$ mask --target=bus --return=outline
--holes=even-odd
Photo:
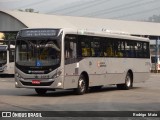
[[[0,72],[2,72],[6,69],[7,63],[7,45],[0,45]]]
[[[7,74],[8,76],[9,74],[12,75],[14,74],[14,52],[15,46],[14,45],[10,45],[10,52],[8,46],[9,45],[4,45],[0,44],[0,77]]]
[[[160,56],[159,55],[155,56],[157,55],[151,55],[151,72],[159,72],[160,70]]]
[[[118,89],[123,89],[128,90],[133,87],[133,83],[143,82],[149,78],[150,68],[150,62],[149,39],[147,38],[136,37],[126,34],[118,34],[113,32],[103,31],[97,32],[99,31],[79,30],[72,29],[66,28],[58,28],[54,29],[50,28],[30,28],[20,30],[18,34],[16,39],[15,62],[15,86],[18,88],[30,88],[35,89],[36,93],[40,95],[44,95],[47,91],[51,90],[64,89],[72,89],[79,95],[86,93],[90,88],[94,88],[99,89],[105,85],[116,85]]]

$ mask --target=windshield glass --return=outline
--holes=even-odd
[[[5,63],[7,60],[7,51],[0,51],[0,63]]]
[[[16,54],[16,62],[18,65],[27,66],[39,67],[48,66],[52,66],[60,64],[60,46],[57,41],[59,40],[19,40],[17,41]]]
[[[158,63],[159,61],[158,60],[160,59],[157,55],[157,58],[156,56],[152,56],[151,58],[151,62],[154,63]]]

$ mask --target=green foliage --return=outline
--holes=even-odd
[[[160,15],[154,15],[150,17],[149,17],[148,21],[151,22],[156,22],[160,23]]]
[[[4,39],[7,40],[15,40],[16,39],[16,35],[18,34],[15,33],[5,33],[4,35]]]

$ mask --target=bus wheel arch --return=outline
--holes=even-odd
[[[127,90],[131,89],[133,86],[133,71],[132,70],[128,70],[127,74],[126,72],[125,83],[123,84],[117,84],[117,87],[118,89]]]
[[[87,73],[88,72],[83,71],[85,72],[82,72],[80,76],[78,81],[78,85],[76,89],[75,90],[76,94],[81,95],[87,92],[88,91],[89,81],[89,77]]]

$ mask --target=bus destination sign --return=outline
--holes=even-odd
[[[22,30],[20,34],[21,34],[21,37],[53,37],[57,35],[57,30],[51,29],[31,29],[33,30],[29,29],[27,30]]]

